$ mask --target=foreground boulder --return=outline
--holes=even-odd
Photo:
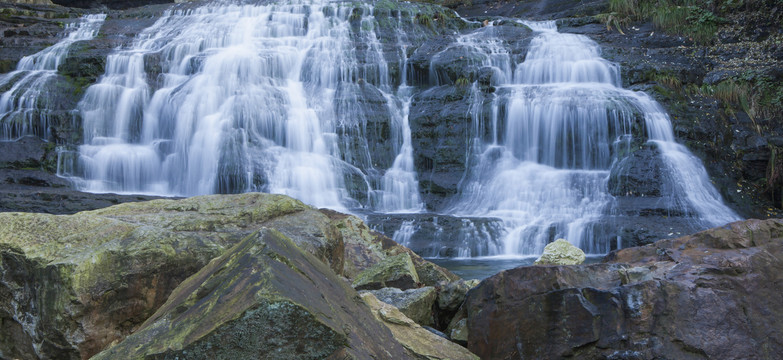
[[[94,359],[114,359],[177,358],[198,359],[235,358],[300,359],[351,358],[355,359],[386,358],[402,359],[411,358],[383,324],[375,320],[353,289],[335,275],[320,260],[298,248],[291,240],[272,230],[264,230],[251,235],[182,283],[172,294],[167,302],[135,332],[117,345],[97,355]]]
[[[483,359],[547,358],[688,359],[776,359],[783,352],[783,298],[779,295],[783,282],[783,220],[748,220],[701,232],[691,236],[661,241],[642,247],[624,249],[610,254],[604,263],[579,266],[528,266],[505,271],[487,279],[469,293],[463,309],[467,317],[468,348]]]
[[[355,232],[343,226],[346,222],[362,223],[358,218],[315,209],[286,196],[254,193],[233,195],[212,195],[179,200],[161,200],[123,204],[108,208],[65,216],[22,213],[0,213],[0,333],[0,357],[25,359],[44,358],[88,358],[128,335],[143,323],[167,300],[173,289],[208,263],[262,227],[274,228],[290,239],[300,248],[326,264],[334,274],[353,278],[344,272],[345,263],[353,270],[357,263],[370,268],[390,255],[410,251],[362,225]],[[454,275],[410,253],[414,263],[425,264],[448,279]],[[373,253],[372,257],[360,261],[350,258],[354,253]],[[351,243],[352,253],[344,248],[345,243]]]

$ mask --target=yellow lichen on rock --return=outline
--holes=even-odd
[[[535,261],[535,265],[575,265],[582,264],[586,258],[584,252],[564,239],[557,239],[557,240],[546,245],[543,253],[540,258]]]

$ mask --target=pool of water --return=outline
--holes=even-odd
[[[538,257],[533,255],[532,257],[499,258],[495,257],[459,258],[426,258],[430,261],[449,270],[464,279],[478,279],[482,280],[498,273],[501,271],[518,267],[532,265]],[[591,255],[586,258],[585,264],[600,262],[603,257],[602,255]]]

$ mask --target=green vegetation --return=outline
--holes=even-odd
[[[432,22],[432,18],[428,14],[422,13],[420,13],[416,15],[415,20],[417,24],[428,27],[432,27],[433,26]]]
[[[660,85],[672,90],[676,91],[680,91],[682,88],[682,82],[679,78],[674,75],[665,73],[664,74],[656,73],[650,78],[654,81]]]
[[[462,88],[467,87],[471,85],[471,81],[469,79],[464,77],[461,77],[456,80],[455,85]]]
[[[716,0],[707,2],[692,0],[609,0],[609,13],[597,15],[596,19],[606,24],[607,28],[616,27],[622,34],[622,27],[626,27],[632,21],[652,21],[656,28],[663,31],[688,37],[699,43],[708,43],[712,41],[719,25],[727,21],[710,10],[716,8],[716,3],[729,3],[734,2],[738,0]],[[720,8],[730,8],[725,6]]]
[[[412,2],[417,2],[433,4],[442,6],[450,8],[455,8],[463,6],[472,6],[472,0],[412,0]]]
[[[783,84],[775,81],[770,77],[749,72],[741,76],[725,80],[715,84],[706,84],[699,86],[691,86],[685,90],[690,95],[699,95],[713,98],[721,102],[725,110],[731,113],[738,111],[742,111],[748,114],[752,121],[758,118],[774,118],[783,113]]]

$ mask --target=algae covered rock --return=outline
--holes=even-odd
[[[164,303],[171,292],[179,283],[257,229],[267,224],[277,226],[301,247],[329,264],[336,273],[342,268],[342,239],[334,230],[327,217],[311,207],[284,195],[250,194],[204,196],[181,200],[165,199],[139,203],[127,203],[104,209],[65,216],[22,213],[0,213],[0,271],[6,275],[0,278],[0,296],[10,301],[0,302],[0,350],[4,356],[26,358],[64,356],[84,359],[127,335]],[[301,221],[299,226],[290,225]]]
[[[466,349],[439,336],[429,331],[417,324],[395,307],[380,301],[371,292],[363,292],[360,297],[371,309],[374,316],[390,329],[396,341],[403,345],[412,357],[419,359],[428,359],[475,360],[480,359]]]
[[[136,329],[166,301],[173,289],[216,257],[262,227],[274,227],[306,252],[328,265],[332,274],[344,275],[345,264],[359,263],[345,247],[346,243],[374,256],[366,265],[377,264],[394,252],[407,253],[406,249],[377,233],[371,233],[358,218],[346,215],[334,217],[286,196],[254,193],[202,196],[185,199],[165,199],[117,205],[109,208],[63,216],[22,213],[0,213],[0,285],[0,307],[0,357],[21,358],[87,358],[106,348],[108,344],[119,341]],[[354,223],[359,232],[341,231],[340,226],[347,222]],[[423,264],[428,263],[419,257],[409,256],[418,259]]]
[[[394,306],[397,308],[410,319],[421,325],[429,326],[433,324],[433,307],[438,293],[434,287],[425,287],[417,289],[411,289],[403,291],[397,288],[388,287],[378,290],[374,290],[368,291],[381,301]]]
[[[365,359],[374,358],[409,358],[403,348],[395,341],[388,329],[374,319],[352,288],[330,271],[328,267],[312,255],[301,250],[290,240],[277,231],[266,229],[251,235],[182,283],[172,294],[167,302],[135,332],[117,345],[97,355],[94,359],[113,359],[176,358],[199,359],[231,358],[306,359],[341,358]]]
[[[583,251],[570,243],[564,239],[559,239],[546,245],[543,253],[540,258],[535,261],[535,265],[577,265],[583,263],[585,259],[585,255]]]
[[[0,298],[9,300],[0,302],[0,320],[4,324],[0,329],[0,348],[4,356],[46,358],[57,357],[82,358],[92,355],[109,343],[126,335],[164,302],[173,288],[220,253],[221,244],[213,239],[91,215],[57,216],[40,214],[2,213],[0,219],[0,270],[4,275],[0,280]]]
[[[395,287],[403,290],[408,289],[416,288],[419,282],[419,278],[410,256],[406,252],[398,255],[386,258],[381,262],[357,275],[353,282],[353,287],[358,290],[375,290],[386,287]]]

